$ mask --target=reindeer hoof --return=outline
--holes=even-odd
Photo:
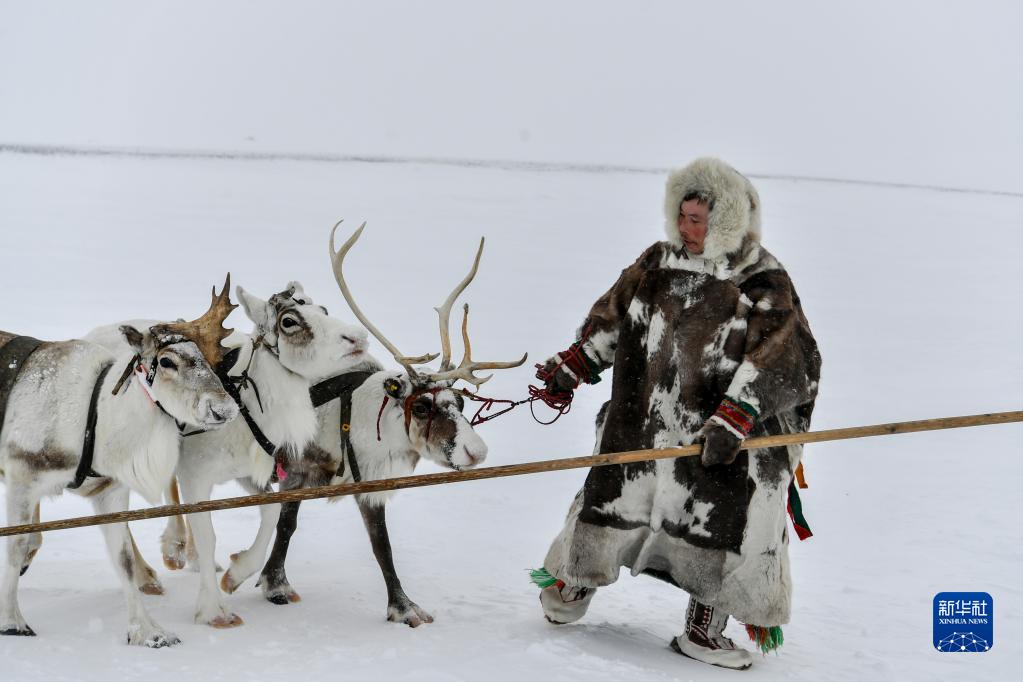
[[[272,592],[266,595],[266,600],[273,604],[277,604],[279,606],[285,606],[288,604],[294,604],[302,601],[302,597],[294,589],[286,592]]]
[[[403,623],[413,628],[415,628],[425,623],[428,624],[433,622],[434,618],[430,614],[414,603],[409,602],[407,605],[393,605],[388,608],[388,621],[399,623]]]
[[[262,588],[265,600],[277,605],[286,605],[290,603],[296,603],[301,601],[301,597],[287,582],[279,583],[273,587],[269,587],[269,581],[266,575],[262,575],[256,585]]]
[[[228,594],[234,593],[236,591],[240,584],[232,578],[230,571],[226,571],[223,575],[220,581],[220,586],[223,591]]]
[[[25,562],[20,571],[21,576],[25,575],[38,551],[38,547],[28,552],[26,556]]]
[[[186,567],[186,562],[184,558],[180,557],[164,555],[163,558],[164,565],[170,570],[180,570]]]
[[[144,646],[155,649],[173,646],[178,644],[182,641],[176,636],[167,632],[167,634],[155,634],[144,641]]]
[[[278,591],[276,592],[268,593],[265,598],[272,603],[278,605],[287,605],[291,603],[296,603],[301,601],[301,597],[297,592],[291,591],[286,592]]]
[[[139,591],[144,594],[154,596],[164,595],[164,589],[159,582],[149,582],[142,585],[138,586]]]
[[[0,631],[0,635],[15,636],[37,636],[34,630],[26,624],[24,627],[12,627]]]
[[[127,633],[126,640],[128,645],[144,646],[148,648],[160,648],[172,646],[179,644],[181,640],[177,636],[158,627],[152,624],[145,626],[141,624],[131,625]]]
[[[231,613],[216,617],[207,624],[218,629],[226,629],[240,626],[244,624],[244,621],[236,614]]]

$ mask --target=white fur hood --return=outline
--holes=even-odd
[[[684,196],[692,192],[702,192],[710,195],[713,200],[713,207],[709,214],[707,234],[703,253],[700,257],[710,260],[718,260],[739,250],[746,236],[759,243],[761,237],[761,219],[760,200],[756,190],[748,179],[730,166],[718,159],[706,157],[695,160],[685,167],[670,173],[666,185],[665,208],[665,231],[669,242],[681,246],[682,240],[677,227],[679,208]]]

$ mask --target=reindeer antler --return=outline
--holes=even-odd
[[[193,321],[161,324],[153,326],[150,331],[158,336],[166,336],[179,335],[195,343],[210,365],[216,367],[229,350],[221,344],[234,330],[223,327],[224,320],[238,306],[230,301],[230,273],[228,273],[222,291],[217,295],[215,285],[212,289],[212,299],[209,309],[199,318]]]
[[[493,376],[477,377],[472,372],[482,369],[503,369],[512,368],[522,365],[527,357],[526,353],[518,362],[474,362],[471,358],[471,346],[467,330],[468,314],[468,304],[464,305],[462,332],[464,350],[463,359],[456,369],[451,362],[451,349],[449,327],[449,320],[451,308],[454,302],[472,281],[477,273],[486,238],[481,239],[472,267],[467,275],[454,289],[442,305],[434,310],[438,312],[442,351],[442,358],[439,372],[428,375],[430,381],[464,380],[478,387]]]
[[[440,307],[435,308],[439,319],[439,327],[442,349],[442,357],[440,365],[440,371],[447,371],[453,369],[451,362],[451,349],[449,327],[449,320],[451,307],[460,294],[464,291],[474,278],[477,273],[485,242],[485,237],[481,237],[480,243],[471,269],[465,278],[458,284]]]
[[[461,379],[478,387],[490,379],[493,374],[482,377],[475,376],[474,372],[478,370],[493,369],[507,369],[521,366],[526,360],[529,354],[524,354],[520,360],[509,362],[490,361],[486,362],[476,362],[471,359],[471,345],[467,329],[469,304],[463,304],[463,319],[461,328],[464,347],[463,357],[458,367],[453,369],[444,369],[442,364],[442,371],[428,375],[428,379],[435,382],[446,381],[454,381]]]
[[[334,240],[337,228],[342,224],[343,218],[335,224],[331,232],[329,248],[333,272],[342,294],[353,313],[362,324],[392,355],[396,361],[404,367],[411,377],[418,378],[418,374],[412,366],[429,362],[439,356],[435,353],[414,357],[406,356],[379,331],[368,319],[355,302],[343,276],[343,262],[346,255],[361,235],[366,225],[365,221],[340,248],[336,250]]]

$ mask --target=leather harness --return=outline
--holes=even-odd
[[[17,379],[32,353],[42,345],[43,341],[27,336],[15,336],[0,348],[0,430],[5,419],[8,400]],[[113,363],[108,362],[103,364],[93,387],[87,414],[86,426],[83,439],[82,453],[72,482],[65,487],[71,490],[78,489],[88,477],[102,477],[92,467],[95,447],[96,427],[98,416],[98,402],[102,385]]]
[[[341,442],[342,457],[336,473],[339,477],[344,475],[346,466],[346,456],[351,470],[353,481],[357,483],[362,480],[356,454],[351,441],[351,423],[352,403],[354,390],[364,384],[367,379],[379,370],[372,371],[360,371],[344,373],[320,382],[310,388],[310,397],[314,407],[319,407],[335,399],[340,399],[340,409],[339,430]]]
[[[83,441],[82,454],[76,471],[74,480],[65,487],[72,490],[78,489],[84,482],[86,478],[95,477],[102,477],[92,467],[95,443],[96,427],[98,416],[98,401],[102,385],[113,364],[109,362],[104,364],[95,382],[91,396],[87,417],[86,428]]]
[[[10,393],[22,369],[28,358],[43,342],[32,337],[26,336],[14,336],[0,348],[0,429],[2,429],[6,413],[7,404]]]

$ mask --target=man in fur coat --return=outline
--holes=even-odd
[[[700,661],[731,668],[749,668],[753,657],[722,634],[729,615],[746,624],[749,635],[765,652],[781,644],[781,626],[790,620],[791,589],[786,512],[790,494],[798,496],[791,481],[802,454],[799,446],[739,451],[745,437],[807,431],[817,391],[821,358],[791,280],[781,264],[760,243],[760,199],[750,181],[717,159],[700,159],[668,176],[665,204],[667,240],[650,246],[591,308],[571,349],[552,357],[539,374],[556,391],[598,381],[601,371],[614,366],[612,396],[598,417],[597,452],[602,453],[703,443],[702,456],[593,468],[571,506],[566,523],[534,578],[544,587],[540,598],[547,619],[560,625],[581,619],[598,588],[616,581],[621,566],[665,580],[691,593],[684,632],[672,641],[674,650]]]

